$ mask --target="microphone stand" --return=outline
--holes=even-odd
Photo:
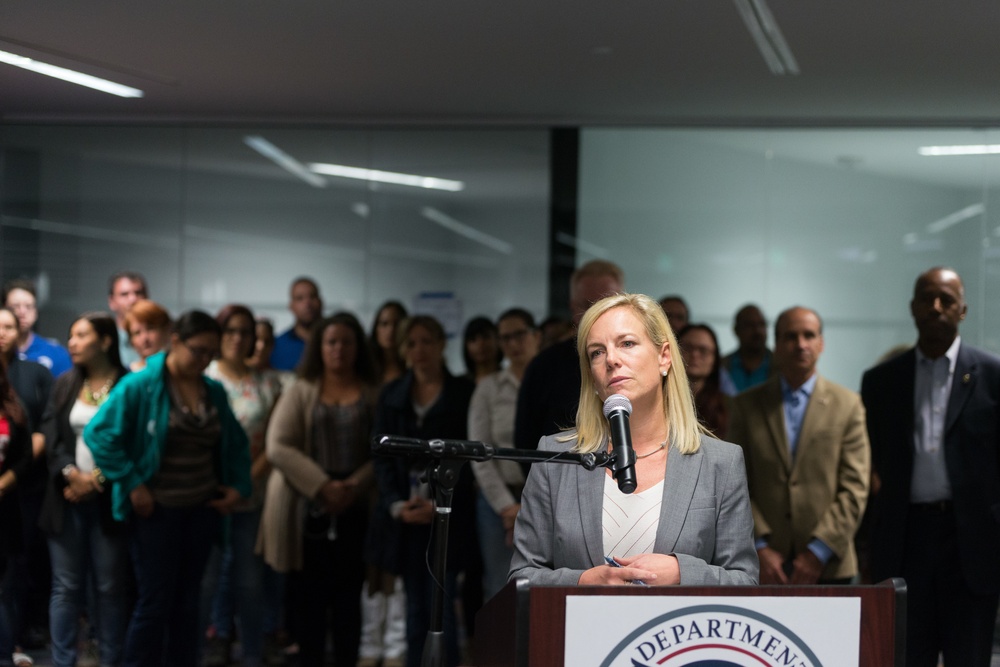
[[[379,435],[372,438],[372,452],[377,455],[430,457],[431,461],[425,473],[435,496],[435,512],[432,531],[433,541],[432,575],[436,584],[433,591],[431,620],[421,660],[422,667],[444,667],[446,663],[446,651],[443,625],[448,538],[454,490],[458,482],[461,470],[466,461],[509,460],[525,463],[544,463],[553,462],[580,465],[589,470],[605,467],[614,469],[615,457],[607,452],[580,454],[565,452],[550,452],[510,448],[495,448],[482,442],[434,439],[428,441],[390,435]]]

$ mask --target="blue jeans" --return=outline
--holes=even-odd
[[[210,552],[219,532],[221,516],[213,509],[206,506],[169,508],[157,504],[149,519],[135,517],[131,545],[138,595],[126,638],[124,664],[129,667],[139,667],[168,665],[172,667],[197,667],[200,646],[199,609],[201,581]]]
[[[203,604],[210,606],[209,619],[221,637],[232,637],[232,621],[234,613],[238,614],[244,667],[255,667],[261,663],[263,641],[264,593],[263,589],[265,565],[261,557],[254,553],[260,517],[260,510],[232,513],[229,544],[224,547],[218,545],[214,548],[202,585]]]
[[[506,585],[508,575],[513,554],[513,547],[506,544],[506,531],[501,517],[493,510],[481,492],[477,492],[476,522],[483,564],[483,589],[484,600],[489,600]]]
[[[53,664],[57,667],[73,667],[76,662],[80,612],[86,607],[88,583],[92,578],[96,591],[95,609],[96,617],[91,617],[91,624],[97,628],[101,665],[117,665],[121,663],[126,618],[125,597],[125,569],[128,564],[125,537],[105,535],[101,527],[100,508],[96,500],[75,504],[68,504],[65,510],[62,532],[49,538],[49,548],[52,566],[52,591],[50,601],[50,628]]]

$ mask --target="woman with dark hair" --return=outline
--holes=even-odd
[[[420,664],[429,622],[430,605],[434,584],[426,565],[434,506],[430,491],[420,478],[430,460],[426,457],[380,457],[375,464],[379,498],[366,551],[367,560],[385,570],[402,574],[407,598],[407,664],[414,667]],[[420,315],[408,319],[403,329],[403,350],[409,369],[406,374],[386,386],[380,396],[376,412],[375,433],[422,438],[465,439],[467,434],[467,413],[474,385],[469,379],[452,376],[445,364],[444,351],[446,339],[443,327],[434,317]],[[466,465],[462,470],[454,492],[450,529],[453,535],[474,535],[474,496],[471,473]],[[448,546],[448,575],[445,584],[448,601],[454,598],[456,574],[464,568],[468,541],[452,540]],[[458,664],[457,626],[453,605],[445,604],[444,627],[449,666]]]
[[[31,454],[29,467],[18,477],[18,501],[20,506],[23,537],[23,549],[10,563],[5,578],[7,583],[0,583],[2,599],[0,603],[8,606],[15,643],[27,644],[32,634],[45,633],[44,626],[47,622],[51,572],[47,541],[38,524],[47,484],[47,473],[45,453],[45,438],[42,432],[42,419],[52,390],[53,376],[42,363],[20,358],[18,347],[20,336],[20,321],[12,310],[0,306],[0,355],[6,363],[8,381],[25,410],[31,441]],[[28,659],[17,650],[23,659]]]
[[[125,597],[127,554],[123,526],[112,518],[110,494],[104,493],[105,479],[82,435],[84,429],[108,398],[112,389],[128,371],[120,364],[117,322],[107,313],[88,313],[81,316],[71,325],[67,347],[74,367],[57,379],[45,417],[43,428],[48,446],[48,483],[40,521],[42,529],[48,534],[53,578],[49,614],[53,664],[59,667],[73,667],[77,661],[79,621],[89,579],[94,581],[96,618],[89,619],[97,629],[101,664],[116,665],[121,663],[126,618]]]
[[[31,462],[31,438],[25,412],[8,381],[6,361],[0,355],[0,536],[0,581],[4,581],[9,559],[22,549],[22,530],[17,488],[19,477],[23,476]],[[0,606],[0,665],[15,665],[21,667],[32,664],[30,658],[20,653],[15,654],[11,610],[6,600]]]
[[[228,664],[234,613],[238,611],[243,664],[247,667],[256,667],[262,660],[265,610],[263,598],[264,562],[254,553],[265,484],[270,468],[264,455],[264,437],[271,411],[282,389],[276,374],[254,370],[247,364],[256,347],[256,329],[253,314],[245,305],[231,304],[222,308],[215,318],[222,330],[220,359],[211,361],[205,375],[220,382],[225,389],[233,412],[249,438],[253,489],[251,498],[239,501],[231,517],[230,539],[224,547],[219,547],[203,584],[206,596],[212,598],[210,619],[214,634],[206,648],[203,667],[212,667]]]
[[[400,354],[397,335],[399,325],[407,316],[407,312],[404,306],[398,301],[391,300],[382,304],[379,308],[373,323],[369,341],[375,363],[376,375],[380,386],[402,375],[405,370],[405,364]]]
[[[521,308],[512,308],[500,315],[497,326],[502,351],[509,361],[509,365],[479,382],[472,397],[469,412],[469,438],[501,447],[514,448],[514,422],[519,388],[527,365],[538,352],[540,337],[532,314]],[[489,599],[505,585],[511,559],[514,522],[520,507],[520,497],[525,481],[523,469],[518,462],[492,460],[471,463],[471,467],[479,487],[477,499],[477,531],[484,568],[484,596]]]
[[[496,325],[486,317],[478,316],[471,319],[466,325],[463,337],[463,357],[466,368],[466,377],[477,383],[484,378],[489,376],[499,370],[503,359],[503,353],[499,345]]]
[[[221,516],[230,513],[239,500],[251,495],[249,442],[231,409],[223,386],[203,376],[204,369],[218,353],[222,329],[212,316],[197,310],[184,313],[175,323],[168,352],[152,355],[143,371],[124,377],[84,430],[84,439],[110,488],[113,517],[120,521],[132,519],[131,547],[139,596],[126,635],[124,665],[168,664],[174,667],[198,664],[200,583],[209,554],[221,528]]]
[[[341,312],[320,321],[313,330],[299,367],[299,378],[278,400],[266,437],[266,454],[274,469],[268,481],[258,546],[266,562],[279,572],[290,572],[289,582],[300,601],[295,626],[300,649],[300,664],[307,667],[324,665],[327,630],[333,634],[335,664],[353,667],[357,659],[361,622],[359,599],[365,571],[362,552],[368,520],[368,494],[374,481],[368,443],[372,427],[376,380],[375,369],[360,322],[350,313]],[[332,607],[335,621],[331,626],[326,620]]]
[[[405,595],[401,578],[396,574],[381,569],[368,562],[365,582],[361,596],[362,630],[357,667],[402,667],[406,648],[405,625]],[[386,301],[377,311],[372,325],[370,340],[379,386],[383,387],[403,374],[406,369],[400,350],[398,335],[399,329],[407,316],[407,311],[399,301]],[[377,498],[377,491],[373,489],[371,501],[373,508]]]
[[[125,330],[128,335],[130,345],[139,356],[138,360],[130,364],[130,370],[137,371],[145,367],[146,359],[154,354],[163,350],[169,341],[171,326],[172,322],[168,311],[158,303],[147,299],[141,299],[130,307],[124,319]]]
[[[693,395],[699,420],[717,439],[725,439],[729,422],[729,397],[721,391],[721,358],[716,336],[713,330],[707,324],[690,324],[679,332],[678,341]]]

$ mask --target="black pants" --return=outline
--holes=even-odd
[[[303,570],[290,575],[289,585],[295,587],[295,598],[299,607],[296,611],[296,634],[300,647],[300,664],[304,667],[322,667],[325,663],[325,654],[327,629],[332,633],[334,658],[337,666],[354,667],[357,660],[361,631],[360,597],[365,574],[365,564],[362,557],[368,511],[357,506],[337,517],[335,527],[336,539],[328,539],[325,534],[319,533],[304,539]]]
[[[943,652],[945,667],[989,667],[991,663],[992,641],[998,604],[998,594],[977,594],[970,589],[963,576],[958,547],[954,515],[951,510],[941,511],[911,507],[907,520],[906,547],[903,566],[903,576],[907,583],[907,619],[906,664],[911,667],[937,667],[939,652]]]

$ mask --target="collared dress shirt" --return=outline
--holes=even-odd
[[[910,495],[911,503],[925,503],[951,499],[952,494],[944,454],[944,433],[948,405],[961,339],[957,336],[945,354],[936,359],[929,359],[916,347],[916,363],[914,393],[914,456]]]

